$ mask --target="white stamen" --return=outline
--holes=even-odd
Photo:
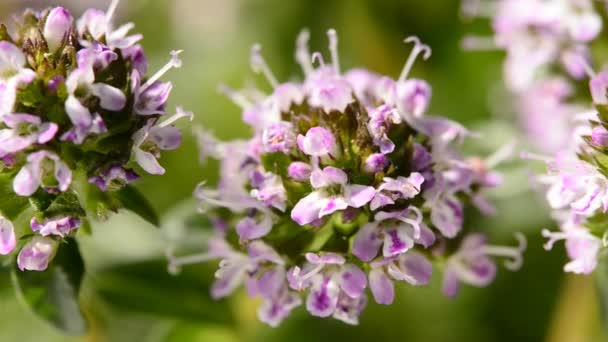
[[[423,215],[420,209],[414,206],[409,206],[408,209],[412,211],[416,214],[416,220],[418,224],[422,223],[423,217]]]
[[[327,33],[329,40],[329,49],[331,54],[332,64],[334,68],[335,73],[338,75],[340,74],[340,68],[338,50],[338,38],[335,29],[330,29]]]
[[[509,260],[506,260],[504,264],[506,268],[512,271],[518,270],[522,266],[523,262],[523,253],[527,247],[527,241],[524,235],[520,233],[516,233],[515,236],[518,241],[518,247],[512,247],[498,246],[488,245],[484,246],[482,250],[483,254],[490,256],[497,256],[509,258]]]
[[[431,56],[431,49],[429,46],[422,43],[421,42],[418,37],[414,36],[410,36],[404,40],[405,43],[409,43],[413,42],[414,46],[405,64],[398,81],[401,82],[406,80],[408,75],[412,68],[417,57],[421,53],[423,53],[423,59],[426,60]]]
[[[504,145],[496,151],[491,155],[486,158],[485,162],[486,168],[492,169],[501,163],[509,159],[513,155],[516,145],[516,141],[514,140]]]
[[[325,67],[325,63],[322,54],[319,52],[314,52],[312,55],[312,64],[313,64],[318,61],[318,62],[321,67]]]
[[[182,62],[179,58],[179,54],[184,50],[174,50],[170,52],[171,58],[169,62],[167,63],[158,71],[145,82],[139,89],[139,93],[142,93],[155,82],[167,72],[173,68],[179,68],[182,66]]]
[[[189,111],[185,111],[181,106],[177,106],[179,107],[176,107],[176,113],[158,125],[160,127],[165,127],[184,117],[189,118],[190,121],[192,121],[194,117],[194,116],[193,112]]]
[[[120,0],[112,0],[112,1],[106,13],[106,22],[109,23],[110,23],[114,15]]]
[[[304,282],[312,277],[317,274],[324,268],[325,264],[319,264],[316,266],[311,270],[307,273],[298,278],[298,287],[302,287]]]
[[[546,156],[529,152],[525,151],[520,154],[520,158],[526,160],[534,160],[549,163],[553,162],[553,158]]]
[[[227,97],[231,100],[237,105],[243,109],[248,109],[254,105],[241,93],[236,91],[228,86],[224,84],[220,84],[218,87],[218,91]]]
[[[266,78],[273,88],[276,88],[279,84],[279,83],[267,64],[261,54],[261,44],[254,44],[251,50],[250,62],[252,70],[256,73],[262,73]]]
[[[460,45],[463,50],[472,51],[489,51],[500,50],[501,48],[496,45],[494,38],[490,37],[486,37],[474,36],[470,35],[465,37],[461,40]]]
[[[585,58],[581,58],[581,63],[583,68],[585,72],[589,78],[592,78],[596,76],[596,74],[592,67],[590,65]]]
[[[176,257],[173,253],[173,248],[168,248],[165,254],[168,261],[168,272],[173,275],[178,274],[181,270],[181,266],[202,263],[217,259],[217,257],[213,256],[208,253],[203,253],[186,256],[180,257]]]
[[[463,0],[461,7],[460,14],[463,19],[469,19],[477,17],[488,18],[494,17],[497,9],[495,3],[486,2],[481,0]]]
[[[310,36],[309,31],[305,29],[306,30],[302,30],[298,36],[296,43],[296,51],[295,58],[302,68],[305,75],[310,74],[313,70],[310,53],[308,46]]]
[[[558,241],[566,239],[567,237],[566,233],[562,232],[553,232],[547,229],[543,229],[542,232],[542,236],[549,239],[543,246],[545,250],[550,250],[552,249],[554,244]]]

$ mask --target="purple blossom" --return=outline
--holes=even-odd
[[[462,242],[458,251],[449,257],[447,262],[447,266],[444,272],[443,287],[444,294],[449,297],[453,297],[458,293],[460,281],[478,287],[484,287],[490,284],[494,280],[496,273],[496,266],[490,256],[497,256],[509,258],[505,265],[508,269],[520,269],[522,261],[522,254],[526,248],[526,241],[523,235],[517,234],[516,236],[519,242],[519,247],[513,247],[491,246],[486,243],[486,238],[480,234],[469,234]]]
[[[416,252],[409,252],[396,257],[386,259],[372,263],[372,269],[369,274],[370,289],[374,298],[377,303],[387,305],[392,304],[394,297],[394,287],[393,280],[400,281],[404,281],[412,285],[417,286],[425,285],[429,282],[432,272],[432,265],[424,256]]]
[[[48,237],[34,236],[21,250],[18,255],[17,260],[18,267],[22,271],[28,270],[33,271],[42,271],[46,270],[50,261],[54,255],[58,243],[54,240]]]
[[[26,67],[26,60],[22,51],[15,45],[7,41],[0,41],[0,117],[4,115],[12,112],[16,98],[16,92],[18,87],[24,84],[28,84],[35,79],[36,75],[34,71]]]
[[[12,222],[3,217],[0,217],[0,255],[7,255],[12,252],[16,245],[16,238]]]
[[[347,176],[345,172],[335,167],[327,167],[321,170],[314,170],[311,174],[310,179],[311,185],[316,190],[304,197],[295,205],[291,213],[291,218],[300,225],[308,224],[327,215],[329,215],[336,211],[343,210],[349,207],[357,208],[361,207],[370,202],[375,194],[375,190],[373,187],[353,184],[347,184]],[[325,189],[334,185],[341,187],[341,193],[334,195],[328,193]]]
[[[40,117],[27,114],[19,114],[7,114],[1,117],[0,121],[8,127],[0,130],[0,155],[4,155],[21,151],[29,147],[34,144],[44,144],[53,139],[58,130],[57,124],[53,123],[42,123]]]
[[[40,186],[47,192],[63,192],[67,190],[72,180],[72,172],[64,162],[54,153],[42,150],[28,155],[27,160],[27,164],[23,166],[14,179],[13,186],[15,193],[21,196],[31,196]]]
[[[264,129],[262,137],[265,152],[271,153],[278,152],[288,154],[296,144],[296,138],[291,123],[283,121],[271,124]]]
[[[66,9],[62,7],[54,7],[49,13],[46,19],[43,31],[43,34],[49,48],[49,52],[56,52],[69,32],[73,22],[73,18],[70,12]]]
[[[363,166],[364,170],[370,173],[375,173],[380,172],[386,169],[390,165],[390,161],[388,159],[384,154],[380,153],[375,153],[368,156],[365,161]]]
[[[99,172],[99,174],[88,179],[89,183],[97,185],[101,191],[107,191],[108,189],[121,188],[125,185],[130,183],[140,178],[140,177],[137,173],[130,169],[124,168],[122,165],[115,164]]]
[[[64,237],[70,233],[81,225],[81,220],[77,218],[70,216],[62,217],[40,221],[35,217],[31,218],[30,225],[32,231],[36,232],[43,236],[56,235],[54,236]]]
[[[327,129],[322,127],[313,127],[306,132],[306,135],[299,135],[297,138],[297,144],[300,150],[306,154],[312,156],[321,157],[329,155],[335,155],[337,152],[337,145],[333,133]]]
[[[308,181],[311,175],[312,169],[310,165],[303,162],[296,162],[291,163],[288,168],[288,174],[290,178],[296,181],[301,182]]]

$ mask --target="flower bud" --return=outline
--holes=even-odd
[[[73,18],[69,11],[62,7],[56,7],[52,9],[47,17],[43,33],[50,52],[55,52],[61,45],[64,38],[72,26]]]
[[[608,147],[608,131],[604,126],[600,125],[598,125],[592,129],[592,132],[591,137],[593,142],[597,145],[603,147]]]
[[[5,255],[9,254],[15,247],[16,243],[16,239],[14,231],[14,226],[10,221],[5,218],[0,216],[0,254]]]
[[[289,165],[288,170],[288,174],[291,179],[301,182],[306,181],[310,178],[311,172],[311,166],[303,162],[294,162]]]
[[[389,160],[384,154],[380,153],[373,153],[365,160],[364,167],[365,172],[374,173],[383,171],[389,164]]]
[[[51,238],[39,236],[34,236],[23,248],[20,252],[17,259],[18,266],[20,270],[44,271],[48,266],[48,264],[54,253],[57,245],[57,242]]]

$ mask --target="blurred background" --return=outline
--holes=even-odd
[[[17,301],[7,276],[0,277],[0,341],[306,341],[313,340],[477,342],[520,341],[601,341],[598,302],[591,278],[565,276],[562,271],[565,257],[562,245],[550,252],[543,251],[540,231],[542,227],[554,228],[541,197],[530,190],[530,169],[517,160],[501,165],[507,184],[491,194],[499,208],[496,218],[468,217],[466,224],[488,233],[495,244],[514,244],[513,233],[519,230],[528,236],[529,244],[524,267],[514,274],[501,268],[495,283],[484,289],[465,287],[457,299],[448,300],[440,294],[439,273],[430,287],[416,288],[399,284],[396,304],[386,307],[370,303],[357,328],[336,321],[312,318],[300,308],[276,330],[256,322],[256,304],[241,294],[218,303],[207,296],[215,265],[190,267],[177,277],[168,276],[163,254],[170,240],[185,240],[184,218],[193,210],[192,192],[197,182],[216,180],[217,164],[200,165],[191,129],[184,122],[185,141],[178,153],[165,153],[161,161],[168,171],[161,180],[149,175],[137,184],[164,217],[164,229],[156,229],[134,216],[124,212],[94,226],[94,234],[80,239],[88,272],[82,294],[85,313],[90,322],[90,333],[83,337],[66,337],[39,320]],[[174,82],[171,106],[180,105],[196,113],[195,123],[213,131],[221,139],[245,137],[250,133],[240,119],[240,110],[215,90],[223,82],[238,88],[251,82],[264,83],[249,70],[249,48],[255,42],[262,43],[264,56],[279,79],[299,78],[300,72],[293,58],[296,34],[303,28],[310,28],[312,50],[326,51],[326,30],[333,27],[339,32],[342,69],[363,66],[380,73],[397,76],[411,48],[402,43],[404,36],[417,35],[434,50],[430,60],[416,63],[413,76],[427,79],[434,88],[431,113],[444,115],[482,133],[463,147],[467,152],[485,155],[518,136],[515,119],[500,83],[502,52],[462,52],[458,43],[466,33],[490,33],[487,22],[464,22],[459,15],[459,0],[287,0],[123,0],[119,6],[117,23],[132,21],[144,37],[143,43],[154,70],[166,63],[170,49],[183,49],[183,68],[173,71],[166,77]],[[76,17],[90,6],[105,10],[110,0],[1,0],[0,17],[3,23],[26,7],[40,9],[56,4],[69,8]],[[204,249],[204,233],[190,232],[187,238],[192,248]]]

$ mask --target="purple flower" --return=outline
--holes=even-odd
[[[542,230],[542,235],[548,239],[544,246],[545,250],[551,250],[556,241],[565,240],[567,254],[571,261],[564,266],[564,271],[579,274],[591,274],[595,269],[598,263],[599,253],[602,247],[602,241],[590,233],[588,229],[581,224],[584,223],[584,217],[574,214],[570,214],[565,218],[561,224],[561,232],[552,232],[546,229]]]
[[[388,105],[383,105],[369,112],[370,118],[368,129],[370,134],[374,140],[374,144],[380,148],[380,152],[386,154],[393,152],[395,145],[388,137],[388,133],[392,125],[399,124],[402,122],[398,112],[392,107]]]
[[[96,9],[88,9],[77,22],[77,31],[81,36],[88,32],[95,40],[98,40],[105,35],[106,45],[112,49],[125,49],[131,47],[144,37],[140,34],[128,36],[128,32],[135,26],[131,23],[125,24],[114,30],[111,24],[111,20],[114,14],[118,2],[114,2],[106,12]]]
[[[593,127],[591,136],[593,143],[601,147],[608,147],[608,131],[604,126],[600,125]]]
[[[12,252],[16,245],[16,238],[12,222],[3,217],[0,216],[0,255],[7,255]]]
[[[607,92],[608,88],[608,71],[603,71],[592,77],[589,83],[590,93],[591,91],[592,99],[594,104],[604,105],[608,105],[608,96]]]
[[[275,87],[275,89],[272,95],[277,104],[280,111],[283,112],[288,112],[293,104],[297,105],[301,105],[304,99],[304,94],[300,86],[293,83],[284,83]]]
[[[243,240],[252,240],[260,238],[268,234],[271,230],[273,226],[272,217],[268,214],[263,214],[258,216],[261,216],[261,220],[256,219],[255,215],[255,211],[253,211],[254,215],[248,216],[242,219],[238,222],[236,226],[236,230],[239,236]]]
[[[380,212],[375,215],[374,221],[366,224],[356,233],[352,249],[353,254],[363,261],[368,262],[373,260],[377,255],[380,248],[382,247],[382,254],[384,258],[390,258],[405,253],[413,247],[415,242],[427,247],[431,245],[435,242],[435,237],[431,230],[422,223],[422,215],[420,211],[414,207],[400,211],[390,212]]]
[[[141,177],[131,169],[127,169],[120,165],[115,164],[101,171],[100,171],[98,175],[89,178],[88,181],[89,183],[97,185],[101,191],[106,191],[109,189],[120,189],[125,185],[135,181]]]
[[[193,116],[192,112],[186,112],[178,106],[176,114],[159,124],[155,124],[156,119],[149,119],[146,125],[136,132],[134,134],[132,138],[133,142],[133,152],[136,163],[140,166],[147,172],[151,174],[162,175],[166,170],[156,161],[160,156],[160,150],[175,150],[181,143],[181,131],[171,124],[180,118],[185,117],[192,120]]]
[[[337,147],[334,135],[328,129],[318,126],[309,129],[306,133],[306,135],[299,135],[297,138],[297,145],[301,151],[310,156],[321,157],[329,155],[335,155],[337,152]]]
[[[370,209],[375,210],[387,205],[394,204],[396,200],[403,199],[409,199],[414,197],[419,194],[421,190],[421,186],[425,180],[423,176],[419,173],[415,172],[410,175],[411,176],[405,177],[400,176],[395,179],[389,177],[385,177],[382,184],[378,188],[377,192],[374,197],[370,205]]]
[[[63,192],[67,190],[72,180],[72,172],[64,162],[54,153],[42,150],[37,152],[31,153],[27,158],[27,164],[23,166],[14,179],[13,184],[13,188],[16,193],[21,196],[30,196],[41,186],[48,192]]]
[[[17,260],[18,266],[21,271],[29,270],[34,271],[43,271],[47,269],[50,260],[54,254],[58,243],[54,240],[48,237],[34,236],[21,250],[18,255]]]
[[[290,178],[296,181],[301,182],[308,181],[310,177],[312,170],[311,166],[307,163],[301,162],[296,161],[291,163],[288,168],[288,174]]]
[[[300,296],[289,289],[286,282],[286,273],[283,267],[277,267],[265,272],[257,281],[256,286],[264,300],[258,311],[258,319],[272,327],[277,327],[291,312],[295,308],[302,304]]]
[[[42,123],[40,117],[27,114],[7,114],[0,117],[0,121],[4,123],[8,128],[0,130],[0,155],[4,155],[21,151],[29,147],[34,144],[44,144],[53,139],[58,130],[57,124],[53,123]]]
[[[425,113],[431,98],[431,88],[429,84],[423,80],[411,79],[396,84],[396,104],[400,114],[405,120],[409,122],[411,121],[410,117],[419,118]]]
[[[132,73],[131,77],[132,83],[132,91],[135,97],[134,111],[140,115],[144,115],[165,114],[165,105],[170,93],[172,89],[172,82],[163,82],[157,81],[152,83],[142,91],[141,80],[139,72],[135,69]]]
[[[276,123],[271,124],[264,129],[262,137],[262,142],[264,146],[264,150],[269,153],[278,152],[288,154],[296,144],[296,138],[293,130],[292,123],[281,121]]]
[[[328,166],[321,170],[314,170],[311,175],[310,181],[315,191],[304,197],[295,205],[291,213],[291,218],[300,225],[308,224],[327,215],[329,215],[336,211],[343,210],[349,207],[359,208],[370,202],[376,193],[374,187],[352,184],[347,184],[347,176],[345,172],[337,168]],[[341,189],[337,195],[326,191],[326,187],[339,186]]]
[[[478,287],[484,287],[490,284],[494,280],[496,273],[496,266],[490,256],[497,256],[511,258],[504,265],[511,270],[520,269],[522,262],[522,254],[526,248],[526,241],[524,236],[520,234],[515,235],[519,242],[519,247],[512,247],[492,246],[487,244],[484,236],[480,234],[470,234],[464,238],[458,251],[449,257],[446,268],[444,272],[443,287],[443,293],[449,297],[453,297],[458,293],[460,281]]]
[[[12,112],[15,102],[17,89],[20,85],[29,83],[36,78],[36,73],[32,70],[26,67],[26,60],[24,55],[20,48],[7,41],[0,41],[0,117],[4,115]]]
[[[345,318],[344,311],[353,311],[338,308],[338,303],[341,296],[346,296],[353,299],[357,299],[363,296],[363,292],[367,286],[367,281],[364,272],[358,267],[352,264],[346,264],[344,258],[339,255],[330,253],[319,255],[312,253],[307,253],[305,258],[309,261],[302,269],[297,266],[293,267],[289,272],[287,276],[291,287],[295,290],[310,289],[306,302],[307,309],[312,315],[320,317],[327,317],[332,315],[336,318],[340,319]]]
[[[376,153],[369,155],[366,159],[364,163],[363,168],[366,172],[373,173],[382,172],[390,165],[390,161],[388,159],[384,154],[380,153]]]
[[[352,95],[353,91],[348,82],[340,76],[335,74],[333,69],[327,67],[319,69],[310,75],[305,85],[306,91],[309,97],[309,102],[311,106],[321,108],[324,112],[328,114],[333,111],[344,112],[347,106],[355,100]]]
[[[255,197],[265,205],[269,207],[275,208],[281,211],[285,211],[287,198],[286,197],[286,193],[281,178],[277,175],[270,172],[262,175],[262,179],[257,189],[252,190],[251,195]]]
[[[432,272],[432,265],[424,256],[416,252],[409,252],[399,256],[386,259],[372,263],[372,269],[369,274],[370,289],[375,300],[378,304],[388,305],[393,303],[394,297],[394,287],[393,280],[401,281],[405,281],[410,284],[416,286],[426,285],[430,280]]]
[[[70,12],[66,9],[62,7],[54,7],[49,13],[46,19],[43,31],[43,34],[50,52],[55,52],[59,48],[69,32],[72,26],[73,18]]]
[[[81,220],[77,218],[70,216],[66,216],[58,218],[51,219],[47,219],[41,222],[35,217],[31,218],[30,225],[32,231],[36,232],[43,236],[53,235],[61,237],[64,237],[70,233],[81,225]]]

